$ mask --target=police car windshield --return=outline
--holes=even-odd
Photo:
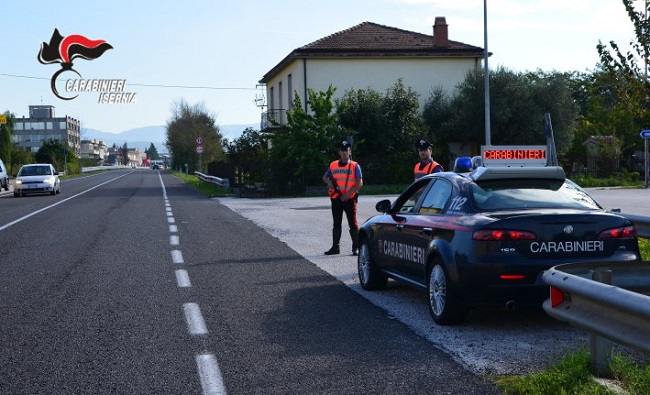
[[[544,208],[561,208],[566,209],[597,210],[602,209],[595,200],[588,195],[584,190],[569,180],[564,181],[532,179],[510,179],[506,180],[493,180],[472,184],[471,192],[477,208],[482,211],[509,210]]]

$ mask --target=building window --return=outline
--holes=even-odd
[[[292,74],[287,75],[287,93],[288,103],[287,108],[292,110],[293,106],[293,98],[292,79]]]
[[[275,88],[271,87],[269,93],[270,91],[269,98],[269,107],[267,107],[271,110],[273,110],[275,109],[274,104],[274,89]]]

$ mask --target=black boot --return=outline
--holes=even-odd
[[[329,250],[324,253],[326,255],[330,255],[339,254],[340,252],[339,244],[342,231],[340,230],[342,229],[334,229],[333,232],[333,241],[332,246]]]
[[[349,232],[352,242],[352,255],[357,257],[359,248],[358,245],[358,230],[356,229],[350,229]]]
[[[325,255],[333,255],[338,254],[340,253],[340,249],[338,245],[334,245],[336,246],[332,246],[329,250],[324,252]]]

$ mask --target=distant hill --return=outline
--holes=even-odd
[[[106,142],[108,146],[116,145],[121,147],[126,141],[128,148],[137,148],[143,151],[149,148],[150,144],[153,143],[159,152],[168,152],[164,144],[166,139],[166,126],[148,126],[139,128],[132,129],[118,133],[111,133],[93,129],[83,128],[81,134],[81,140],[90,140],[94,139]],[[233,124],[229,125],[219,125],[219,128],[224,138],[231,140],[238,138],[245,129],[249,127],[258,130],[260,124]]]

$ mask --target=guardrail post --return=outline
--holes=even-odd
[[[597,333],[590,332],[590,355],[592,366],[595,368],[597,376],[601,376],[609,370],[609,365],[612,357],[613,343],[612,341],[596,334]],[[591,270],[590,272],[593,280],[602,283],[612,285],[612,271],[608,269],[604,269],[602,270]]]

